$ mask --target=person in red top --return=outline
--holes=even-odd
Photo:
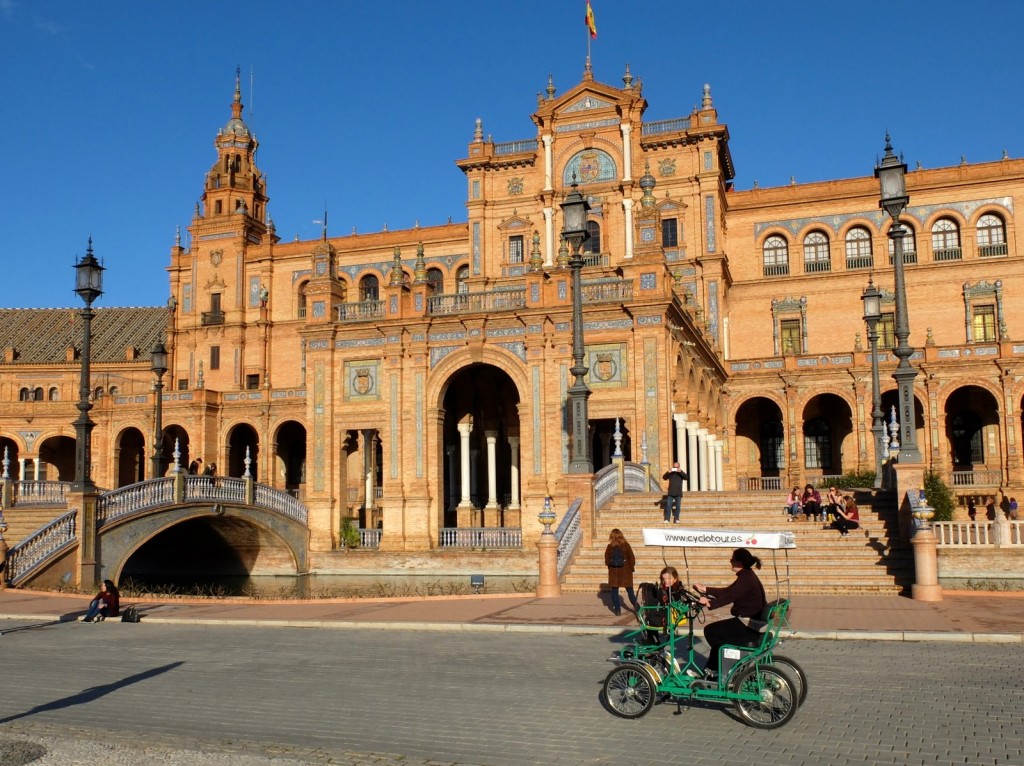
[[[831,526],[839,531],[841,536],[844,537],[849,535],[849,530],[859,528],[859,511],[857,506],[852,497],[848,495],[844,498],[845,502],[844,507],[836,511],[836,517]]]
[[[719,648],[724,644],[747,646],[760,640],[760,630],[767,603],[763,586],[753,569],[761,569],[761,561],[745,548],[736,548],[730,560],[730,565],[737,577],[731,585],[723,587],[706,587],[695,582],[695,588],[707,594],[699,599],[704,606],[715,609],[732,603],[731,618],[708,624],[704,629],[704,636],[711,649],[706,670],[709,676],[717,673],[719,665]]]
[[[119,591],[111,580],[107,579],[102,582],[99,592],[90,603],[88,611],[82,621],[87,622],[101,621],[108,617],[117,617],[119,613]]]

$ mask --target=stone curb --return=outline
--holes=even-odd
[[[347,630],[406,630],[422,632],[540,633],[570,635],[619,635],[629,631],[621,627],[574,625],[507,623],[488,623],[371,621],[265,620],[218,618],[193,618],[144,616],[142,624],[165,625],[210,625]],[[888,631],[832,630],[828,631],[798,631],[783,637],[784,640],[869,641],[980,643],[1024,643],[1024,633],[972,633],[948,631]],[[0,614],[0,620],[15,620],[33,622],[59,622],[62,615],[18,615]],[[122,624],[118,619],[104,622],[109,625]],[[4,630],[0,627],[0,635],[16,628]],[[63,620],[70,623],[77,620]]]

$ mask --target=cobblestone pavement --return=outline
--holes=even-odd
[[[503,633],[348,631],[263,627],[140,624],[129,629],[68,623],[2,635],[3,690],[0,694],[0,765],[187,764],[191,766],[290,766],[297,764],[516,766],[523,764],[804,764],[1023,764],[1020,710],[1024,710],[1024,681],[1015,647],[964,643],[788,642],[784,651],[802,663],[810,678],[810,696],[793,721],[778,731],[764,732],[745,727],[728,707],[659,705],[637,722],[614,718],[600,704],[601,683],[612,666],[604,660],[617,645],[609,637]]]

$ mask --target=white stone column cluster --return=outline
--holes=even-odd
[[[510,436],[508,439],[511,457],[510,480],[510,509],[518,509],[520,506],[520,500],[519,475],[520,467],[519,442],[520,440],[518,436]]]
[[[471,505],[470,490],[470,436],[472,429],[472,423],[466,422],[457,424],[457,429],[460,435],[460,456],[461,478],[461,496],[459,505],[467,507]]]
[[[686,430],[687,418],[686,413],[682,414],[674,414],[673,419],[675,428],[676,442],[676,453],[675,460],[679,463],[681,468],[690,476],[688,468],[687,457],[687,434]],[[683,492],[688,491],[692,485],[692,481],[689,479],[683,482]]]
[[[692,491],[698,491],[702,488],[699,483],[698,439],[698,427],[695,422],[687,421],[685,424],[687,444],[687,472],[689,476],[689,486]]]
[[[487,466],[487,478],[488,496],[486,508],[495,510],[498,506],[497,499],[496,458],[497,431],[485,431]]]

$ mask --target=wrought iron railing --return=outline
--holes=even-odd
[[[557,574],[560,579],[571,561],[582,537],[580,514],[579,510],[582,503],[582,498],[576,498],[564,515],[555,532],[555,537],[558,542],[557,559]]]
[[[656,135],[673,132],[680,132],[690,129],[690,118],[679,118],[670,120],[654,121],[643,124],[641,132],[643,136]]]
[[[535,152],[537,148],[537,139],[528,139],[509,142],[499,143],[494,144],[494,155],[502,155],[525,152]]]
[[[933,249],[933,261],[941,261],[962,260],[962,247],[952,247],[952,248]]]
[[[765,264],[763,267],[763,276],[769,277],[778,276],[785,276],[789,274],[789,267],[788,263],[784,263],[780,264]]]
[[[873,268],[873,256],[869,255],[868,256],[846,257],[846,265],[847,269],[864,269]]]
[[[804,261],[804,269],[805,273],[810,273],[831,272],[831,260],[813,260],[813,261]]]
[[[67,501],[66,495],[71,486],[71,482],[59,481],[38,481],[30,480],[15,482],[13,504],[21,506],[36,505],[66,505]]]
[[[364,321],[383,318],[385,314],[383,300],[368,300],[364,301],[336,304],[334,308],[336,320],[340,322],[359,321]]]
[[[477,527],[475,528],[444,528],[439,531],[439,548],[522,548],[522,528],[505,527],[494,528]]]
[[[902,252],[903,260],[904,265],[914,265],[918,263],[917,251],[910,250],[912,251],[906,251]],[[894,253],[889,253],[889,264],[891,267],[894,263]]]
[[[0,576],[6,576],[11,585],[16,586],[20,584],[43,564],[67,550],[71,549],[77,543],[76,530],[78,510],[73,509],[54,520],[26,538],[8,551],[7,562],[7,571]]]
[[[983,245],[978,247],[978,251],[979,257],[995,257],[1008,255],[1008,243],[998,243],[1000,244]]]
[[[525,287],[496,291],[459,293],[438,295],[428,298],[427,305],[427,314],[437,315],[510,310],[526,307],[526,291]]]

